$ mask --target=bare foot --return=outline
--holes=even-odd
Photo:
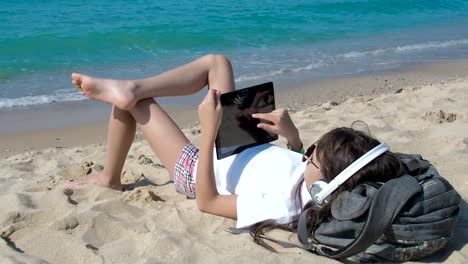
[[[72,73],[72,82],[82,94],[92,99],[99,101],[110,103],[121,109],[127,110],[132,108],[136,105],[137,100],[133,92],[135,88],[135,84],[131,81],[123,80],[103,79],[95,78],[85,75],[76,73]]]
[[[81,177],[81,178],[68,182],[64,184],[64,188],[73,190],[85,184],[94,184],[103,187],[105,187],[120,191],[124,190],[121,183],[110,183],[106,180],[107,176],[106,178],[102,173],[93,174]]]

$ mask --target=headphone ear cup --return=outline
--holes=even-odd
[[[324,181],[315,181],[309,191],[310,195],[311,195],[312,199],[317,207],[321,209],[324,204],[328,203],[327,199],[326,198],[321,201],[318,201],[317,196],[320,192],[326,189],[327,189],[328,185],[329,184]]]

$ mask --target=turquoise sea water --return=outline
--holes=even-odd
[[[69,73],[73,71],[114,78],[137,78],[155,74],[189,61],[206,53],[223,53],[228,55],[233,62],[238,87],[269,80],[278,82],[310,79],[375,70],[389,69],[412,63],[468,58],[468,1],[451,1],[432,0],[420,1],[386,0],[364,1],[360,0],[268,1],[217,0],[203,1],[127,1],[115,0],[85,1],[33,0],[18,1],[0,0],[0,109],[61,101],[85,100],[69,85]]]

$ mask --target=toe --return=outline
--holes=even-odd
[[[63,187],[66,190],[73,190],[78,189],[76,188],[80,185],[76,182],[67,182],[69,183],[65,183]]]
[[[79,186],[84,184],[84,183],[81,178],[79,179],[72,180],[64,184],[63,186],[65,190],[74,190],[78,188]]]
[[[81,74],[77,73],[72,73],[71,78],[72,80],[81,81]]]
[[[81,89],[81,82],[80,82],[73,80],[72,83],[74,86],[80,89]]]

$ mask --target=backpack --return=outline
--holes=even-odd
[[[331,220],[320,225],[313,233],[313,239],[308,238],[307,221],[308,210],[302,212],[299,218],[297,232],[298,238],[304,249],[319,255],[335,259],[357,262],[399,262],[418,259],[431,255],[443,248],[452,236],[455,227],[459,212],[460,195],[455,191],[448,181],[441,177],[433,165],[419,155],[396,153],[403,165],[404,171],[402,176],[384,183],[366,182],[355,187],[351,192],[341,192],[331,205]]]

